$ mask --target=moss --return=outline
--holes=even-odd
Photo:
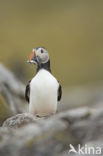
[[[8,106],[5,100],[1,94],[0,95],[0,123],[2,123],[2,121],[3,121],[8,117],[10,116],[10,111]]]
[[[32,138],[26,142],[26,146],[29,147],[31,147],[32,146],[34,142],[34,138]]]

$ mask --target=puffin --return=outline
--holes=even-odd
[[[33,48],[33,49],[30,56],[28,61],[27,62],[31,64],[35,64],[36,66],[36,73],[35,75],[28,83],[25,90],[25,98],[26,100],[29,104],[29,113],[30,113],[38,117],[40,117],[52,115],[56,113],[57,111],[57,105],[60,100],[61,100],[62,94],[62,88],[58,80],[52,75],[50,65],[50,58],[47,50],[43,47],[39,47],[37,48]]]

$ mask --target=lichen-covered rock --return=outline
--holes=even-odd
[[[23,114],[19,115],[16,115],[15,120],[17,120],[17,125],[18,129],[15,129],[16,126],[13,126],[15,127],[11,129],[11,128],[12,122],[14,118],[11,118],[5,122],[3,126],[0,131],[0,136],[2,136],[2,143],[1,141],[0,146],[0,155],[5,155],[6,152],[3,151],[8,151],[7,154],[11,156],[14,156],[14,150],[15,152],[15,156],[27,156],[32,155],[30,156],[37,155],[53,155],[62,151],[63,151],[64,147],[68,146],[71,142],[76,143],[77,141],[75,137],[73,136],[71,131],[69,127],[69,124],[60,118],[56,118],[56,116],[45,119],[40,119],[35,122],[35,117],[31,116],[29,116],[30,121],[31,120],[29,124],[26,124],[21,127],[18,126],[18,120],[20,125],[20,121],[22,126],[22,122],[21,118],[24,119],[24,123],[26,121],[27,123],[27,114]],[[6,141],[3,141],[5,139],[6,137]],[[3,130],[4,128],[4,132]]]
[[[73,144],[76,149],[79,143],[81,146],[85,146],[85,144],[96,146],[100,141],[102,145],[103,143],[103,131],[102,133],[103,127],[103,108],[98,109],[100,108],[91,109],[87,107],[83,107],[83,108],[74,109],[63,112],[47,118],[38,118],[28,113],[19,114],[6,120],[3,125],[4,126],[0,128],[0,155],[5,156],[35,156],[33,155],[40,156],[65,156],[69,155],[70,156],[74,156],[74,154],[73,153],[69,153],[69,144]],[[78,156],[78,154],[75,155]]]
[[[7,119],[3,124],[3,127],[15,128],[19,128],[25,125],[32,123],[36,123],[40,118],[38,118],[29,113],[21,113],[23,114],[18,114],[14,116],[12,116],[12,117]]]

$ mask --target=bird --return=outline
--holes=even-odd
[[[33,49],[31,53],[28,61],[26,62],[36,65],[36,73],[34,77],[30,80],[26,86],[25,93],[25,98],[26,100],[29,104],[29,113],[30,113],[38,117],[40,117],[52,115],[56,113],[57,111],[57,107],[58,103],[61,99],[62,95],[62,88],[58,80],[52,75],[51,70],[50,63],[50,59],[47,49],[43,47],[42,47],[33,48]]]

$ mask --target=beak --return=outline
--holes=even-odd
[[[30,56],[28,61],[27,59],[27,63],[30,63],[37,64],[36,56],[34,51],[33,50]]]

